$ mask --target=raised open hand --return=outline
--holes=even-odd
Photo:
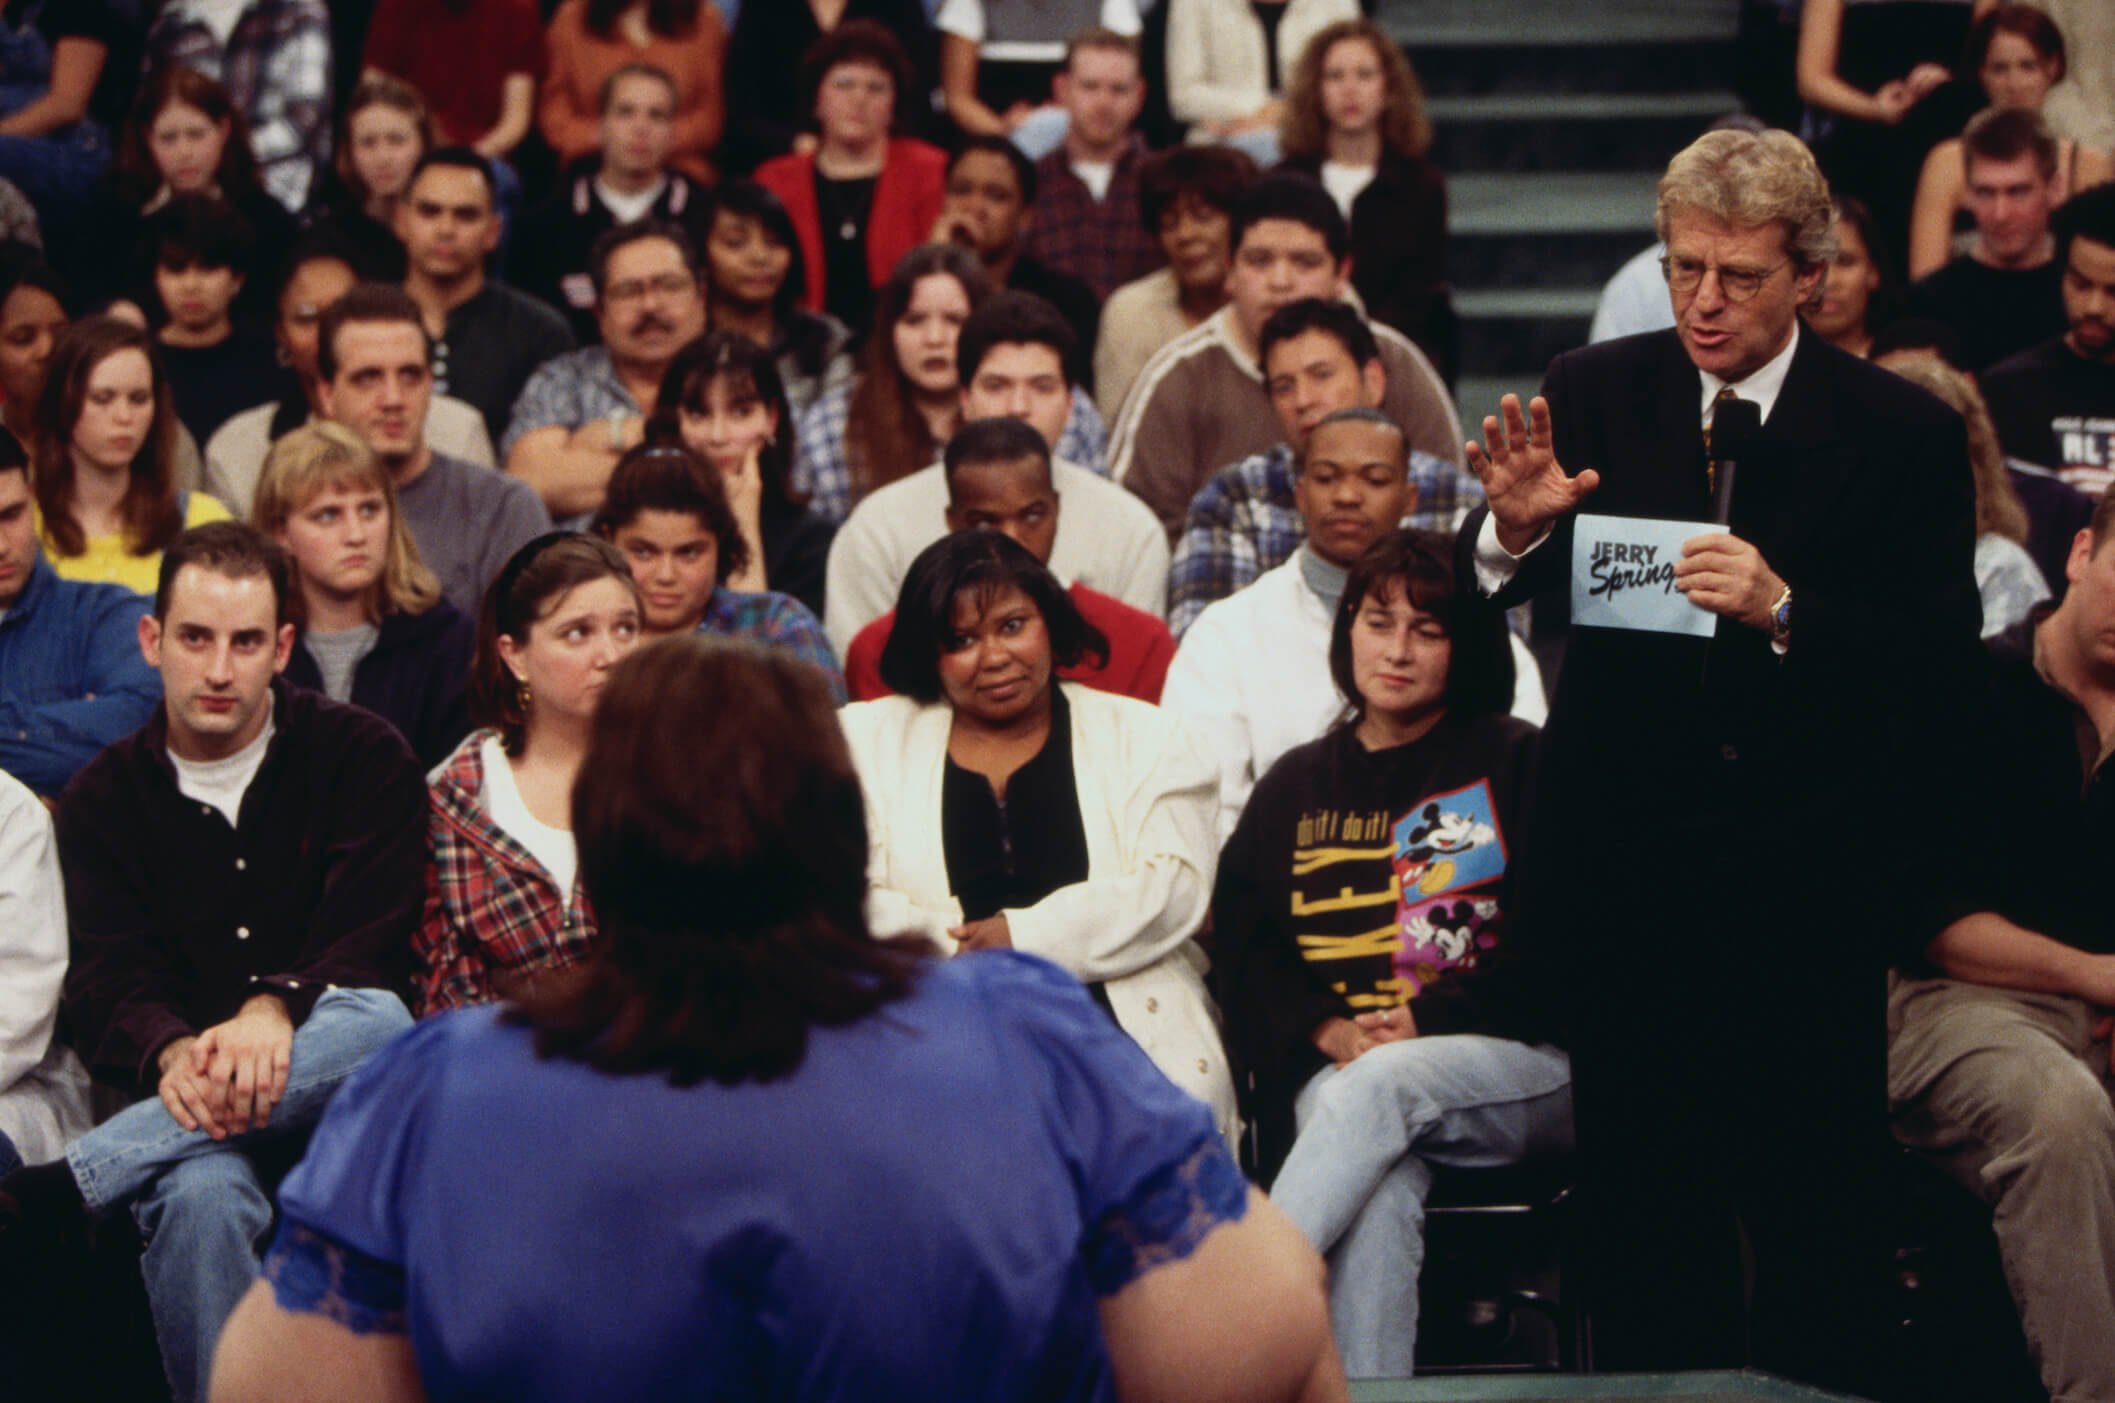
[[[1555,456],[1548,402],[1540,396],[1532,398],[1525,418],[1518,396],[1508,394],[1501,399],[1500,416],[1488,416],[1483,420],[1484,443],[1469,442],[1466,446],[1469,465],[1482,483],[1501,545],[1514,554],[1522,553],[1554,522],[1598,486],[1599,474],[1591,468],[1569,477]]]

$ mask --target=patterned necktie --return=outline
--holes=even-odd
[[[1715,470],[1717,460],[1712,449],[1712,424],[1705,424],[1702,435],[1706,458],[1707,492],[1715,495]],[[1712,402],[1714,424],[1718,409],[1726,404],[1739,398],[1735,390],[1730,385],[1721,387]]]

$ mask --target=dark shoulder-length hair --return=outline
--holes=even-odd
[[[891,131],[900,129],[908,117],[907,105],[914,100],[915,74],[904,44],[881,22],[863,18],[842,19],[833,29],[817,38],[801,56],[797,77],[805,124],[816,126],[816,108],[822,83],[832,69],[846,63],[863,63],[880,69],[891,77],[893,92]]]
[[[796,453],[795,418],[774,356],[744,334],[714,329],[683,346],[665,370],[649,424],[649,437],[656,443],[681,443],[680,418],[682,411],[705,414],[712,384],[723,380],[732,394],[750,393],[776,413],[777,429],[757,454],[763,492],[782,503],[801,506],[807,497],[791,485],[791,467]]]
[[[600,537],[572,531],[553,531],[530,541],[515,551],[485,595],[480,611],[469,695],[470,716],[477,725],[498,730],[507,755],[519,757],[526,741],[527,712],[519,685],[499,654],[498,641],[503,635],[518,644],[526,641],[531,626],[550,612],[558,600],[574,587],[603,578],[619,578],[636,601],[639,593],[628,564],[610,543]]]
[[[691,36],[698,23],[703,0],[647,0],[646,20],[649,31],[661,37],[680,38]],[[583,20],[586,31],[602,39],[610,36],[618,19],[630,4],[632,0],[586,0]]]
[[[923,550],[911,563],[898,597],[893,625],[879,662],[882,679],[894,692],[930,704],[944,696],[937,665],[953,632],[956,600],[967,593],[982,607],[1007,588],[1019,589],[1038,608],[1050,638],[1054,669],[1070,669],[1089,657],[1105,667],[1109,656],[1108,638],[1082,616],[1067,590],[1033,553],[1000,532],[978,529],[950,533]]]
[[[1447,632],[1452,648],[1444,700],[1447,714],[1458,717],[1510,711],[1517,675],[1503,613],[1470,589],[1459,588],[1453,568],[1453,542],[1447,535],[1422,529],[1400,528],[1378,539],[1352,567],[1332,625],[1329,659],[1332,678],[1347,701],[1346,725],[1362,719],[1367,702],[1356,688],[1351,655],[1351,634],[1357,614],[1367,600],[1398,591],[1410,605],[1436,617]]]
[[[1397,155],[1420,160],[1430,152],[1434,130],[1425,109],[1424,91],[1403,49],[1375,21],[1362,17],[1339,21],[1316,33],[1295,62],[1287,88],[1286,112],[1282,125],[1282,147],[1287,156],[1304,159],[1326,154],[1328,131],[1321,100],[1321,76],[1329,51],[1340,42],[1364,39],[1374,51],[1384,79],[1384,105],[1380,122],[1383,145]]]
[[[76,471],[71,449],[74,429],[82,414],[92,373],[108,358],[125,350],[139,350],[149,364],[154,400],[153,418],[134,458],[121,511],[127,551],[142,556],[164,549],[184,528],[184,513],[173,477],[177,422],[167,378],[150,333],[126,320],[99,314],[71,323],[55,339],[37,409],[33,438],[34,492],[45,535],[60,556],[78,556],[86,551],[86,536],[71,510]]]
[[[649,509],[690,515],[715,539],[716,579],[721,584],[749,564],[749,551],[717,470],[680,441],[654,441],[632,448],[618,461],[608,482],[604,504],[593,519],[594,531],[609,541]]]
[[[186,65],[171,65],[152,71],[140,89],[122,133],[115,159],[117,177],[141,200],[149,196],[164,183],[152,156],[149,132],[155,120],[166,107],[179,104],[193,108],[216,124],[224,124],[228,132],[214,179],[222,197],[232,202],[260,187],[245,116],[222,84]]]
[[[844,452],[858,497],[931,464],[941,451],[914,399],[911,385],[896,356],[894,328],[907,312],[918,281],[930,275],[952,276],[961,286],[973,314],[991,294],[990,282],[975,254],[951,242],[922,244],[903,255],[876,296],[873,329],[861,354],[860,371],[849,405],[844,438]]]
[[[860,787],[820,673],[789,655],[747,642],[686,635],[640,648],[616,667],[600,703],[573,794],[572,821],[582,882],[599,920],[600,944],[588,963],[538,984],[508,1015],[535,1030],[538,1050],[623,1076],[665,1073],[675,1085],[769,1081],[796,1071],[806,1052],[809,1028],[851,1025],[909,992],[924,963],[914,944],[871,939],[863,914],[867,836]]]

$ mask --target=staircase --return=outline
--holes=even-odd
[[[1405,46],[1425,88],[1436,133],[1434,158],[1449,177],[1449,271],[1462,324],[1458,405],[1470,434],[1506,392],[1532,394],[1554,355],[1584,344],[1601,285],[1623,262],[1651,242],[1656,179],[1670,157],[1716,118],[1740,106],[1732,90],[1739,0],[1379,0],[1376,17]]]

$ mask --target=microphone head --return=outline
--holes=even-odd
[[[1761,415],[1759,403],[1746,399],[1732,399],[1719,404],[1714,412],[1710,439],[1712,456],[1720,461],[1744,459],[1761,430]]]

